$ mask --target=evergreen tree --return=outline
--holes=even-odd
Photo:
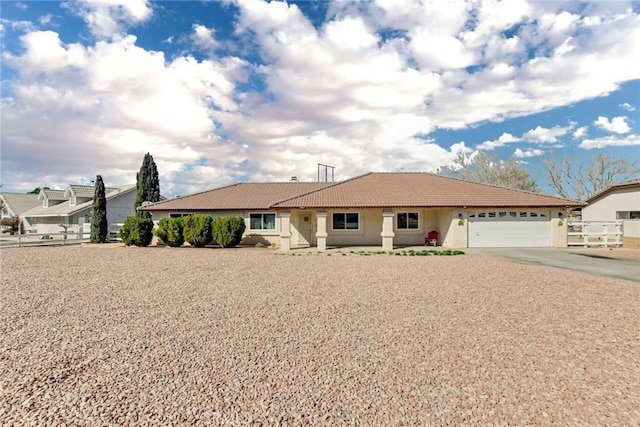
[[[106,198],[105,187],[101,175],[97,175],[95,183],[95,186],[93,202],[93,213],[91,219],[91,224],[90,241],[93,243],[105,243],[107,240],[107,230],[108,226],[107,219]]]
[[[136,216],[150,219],[151,215],[149,212],[138,211],[137,208],[143,204],[143,202],[156,202],[160,200],[160,191],[158,171],[152,156],[148,153],[146,153],[140,170],[137,174],[137,192],[134,207],[136,211]]]

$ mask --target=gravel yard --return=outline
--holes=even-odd
[[[67,247],[30,247],[0,250],[2,269],[0,309],[0,425],[120,425],[133,424],[258,425],[640,425],[640,285],[633,283],[480,255],[442,257],[275,255],[270,249],[133,248],[87,245]]]

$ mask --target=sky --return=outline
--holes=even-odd
[[[336,181],[371,172],[423,171],[436,173],[462,153],[470,162],[479,151],[505,159],[515,156],[547,193],[541,161],[553,153],[579,164],[599,153],[634,159],[640,155],[640,2],[605,1],[567,2],[512,0],[432,1],[404,0],[272,2],[257,0],[200,1],[78,0],[74,1],[0,1],[1,75],[1,118],[0,183],[3,191],[25,192],[39,186],[64,189],[71,184],[90,184],[99,173],[107,186],[133,184],[145,153],[152,153],[159,170],[162,195],[172,197],[240,182],[288,181],[293,175],[303,181],[317,181],[318,163],[333,166]]]

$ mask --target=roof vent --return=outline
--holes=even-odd
[[[299,182],[297,176],[291,176],[290,181],[291,182]]]

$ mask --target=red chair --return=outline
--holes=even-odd
[[[434,230],[429,232],[425,238],[425,246],[431,246],[429,245],[437,246],[437,242],[439,233]]]

